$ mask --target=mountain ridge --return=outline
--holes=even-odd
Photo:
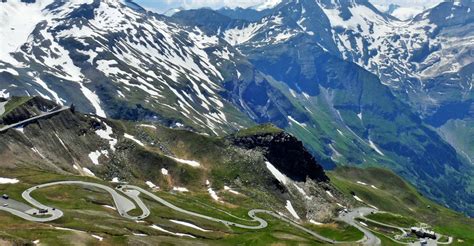
[[[193,26],[196,14],[190,16],[186,25],[174,22],[178,16],[183,22],[187,11],[180,11],[172,19],[133,8],[120,1],[77,1],[65,3],[56,1],[40,11],[40,15],[52,16],[36,26],[26,43],[14,54],[14,58],[30,66],[4,63],[0,64],[0,83],[3,94],[39,94],[62,103],[74,102],[78,110],[119,119],[156,121],[175,128],[184,128],[212,135],[227,134],[258,123],[271,122],[300,138],[320,163],[327,167],[333,167],[337,164],[364,165],[380,165],[392,168],[415,184],[424,193],[444,204],[468,211],[473,195],[469,192],[471,167],[444,141],[414,113],[404,100],[399,98],[374,75],[355,63],[373,55],[353,52],[354,62],[345,59],[333,35],[332,21],[339,21],[342,26],[335,29],[344,35],[344,28],[353,32],[354,46],[361,40],[361,33],[370,36],[374,21],[385,24],[391,18],[382,15],[366,1],[339,2],[334,6],[327,1],[285,1],[276,6],[273,12],[256,22],[231,20],[223,18],[222,24],[213,25],[224,15],[208,10],[202,10],[200,27]],[[364,21],[359,27],[346,21],[353,19]],[[314,22],[318,13],[331,16]],[[365,11],[351,12],[356,7]]]
[[[231,19],[219,26],[200,19],[206,16],[198,10],[192,10],[192,17],[187,15],[189,11],[181,11],[173,16],[184,24],[206,26],[210,34],[217,34],[238,48],[264,75],[268,82],[281,92],[276,92],[264,83],[257,84],[259,94],[276,95],[268,97],[289,118],[286,124],[277,113],[273,121],[280,127],[288,129],[304,140],[322,163],[329,167],[334,163],[374,165],[374,163],[391,167],[406,178],[413,172],[418,174],[407,179],[418,184],[421,179],[438,176],[440,170],[446,170],[447,166],[455,166],[461,173],[471,168],[456,145],[457,151],[443,140],[428,126],[411,101],[398,93],[395,84],[389,84],[387,78],[371,69],[370,64],[379,65],[373,62],[367,63],[366,58],[381,54],[366,48],[372,43],[382,42],[370,36],[392,32],[384,27],[397,28],[394,23],[409,23],[399,21],[381,13],[367,1],[339,2],[334,5],[330,1],[284,1],[275,7],[271,13],[257,21],[237,24]],[[460,200],[470,200],[468,193],[472,182],[466,177],[458,179],[467,195]],[[425,192],[435,192],[432,185],[439,181],[428,181],[424,189],[419,183],[418,188]],[[354,137],[353,143],[347,143],[342,147],[337,135]],[[337,35],[350,35],[351,40],[346,48],[341,49],[343,37]],[[255,107],[262,107],[270,102],[266,99],[260,102],[254,101]],[[367,147],[375,154],[370,156],[365,148],[353,145],[355,141]],[[359,151],[374,158],[370,160],[353,154]],[[449,158],[433,155],[442,149],[442,153],[449,153]],[[319,22],[305,21],[310,18],[321,15]],[[322,128],[329,121],[335,127],[330,130]],[[287,104],[293,104],[297,110],[287,111]],[[395,71],[407,71],[412,68],[408,66]],[[317,140],[308,136],[308,132],[315,136],[320,136]],[[453,177],[445,173],[446,182]],[[415,148],[415,142],[424,142]],[[391,64],[379,63],[388,68]],[[370,38],[367,42],[363,40],[364,36]],[[363,49],[351,49],[358,45]],[[318,116],[310,116],[318,111]],[[348,65],[353,62],[359,66]],[[455,3],[447,3],[449,7]],[[395,163],[388,161],[390,157]],[[412,82],[407,81],[404,86]],[[412,164],[399,164],[408,162]]]

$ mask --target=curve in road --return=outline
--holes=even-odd
[[[376,211],[378,211],[372,208],[360,207],[362,208],[357,208],[353,210],[346,213],[341,213],[338,219],[354,227],[363,232],[365,236],[364,245],[378,246],[381,245],[381,240],[370,231],[358,224],[355,219],[359,217],[364,217],[364,216]]]
[[[133,220],[140,220],[150,216],[150,211],[138,195],[143,194],[151,198],[155,201],[169,208],[182,213],[211,221],[222,223],[228,226],[233,226],[241,228],[254,230],[266,228],[269,225],[267,221],[257,216],[260,213],[267,214],[286,222],[303,231],[311,235],[320,241],[331,244],[342,243],[346,244],[351,242],[343,242],[330,239],[320,235],[315,232],[308,229],[285,217],[268,210],[254,209],[249,211],[248,215],[253,221],[259,223],[256,225],[247,225],[220,219],[190,211],[178,207],[156,195],[140,187],[131,185],[122,185],[116,190],[108,186],[91,182],[77,181],[60,181],[39,185],[29,188],[22,193],[22,197],[28,202],[36,208],[48,210],[44,215],[49,217],[36,217],[31,214],[23,212],[7,207],[0,207],[0,209],[27,220],[37,222],[49,222],[60,218],[64,215],[61,210],[46,206],[31,197],[31,192],[43,188],[59,185],[78,185],[94,187],[104,190],[110,194],[114,201],[117,211],[122,217]],[[380,245],[380,240],[370,232],[356,224],[354,220],[355,216],[347,216],[353,220],[347,219],[341,219],[364,232],[366,239],[358,241],[366,245]],[[136,203],[141,210],[143,215],[137,216],[131,216],[127,213],[136,208]],[[127,197],[117,192],[117,190],[126,195]],[[134,202],[130,201],[131,198]]]

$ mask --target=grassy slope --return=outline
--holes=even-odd
[[[179,130],[161,128],[157,131],[142,126],[139,131],[132,123],[123,123],[122,127],[129,133],[140,138],[145,138],[142,131],[146,131],[151,139],[156,139],[168,146],[174,154],[181,158],[200,161],[205,169],[212,167],[212,172],[203,175],[192,171],[191,167],[180,165],[168,170],[174,178],[186,174],[186,184],[194,193],[176,195],[165,192],[158,192],[161,196],[181,207],[201,213],[230,220],[235,219],[215,209],[222,209],[240,217],[245,217],[249,209],[262,207],[262,200],[257,201],[248,197],[223,196],[232,205],[215,203],[206,192],[203,184],[208,175],[216,190],[220,189],[238,176],[243,180],[248,180],[250,185],[255,178],[254,169],[250,166],[244,168],[245,161],[234,157],[229,157],[222,147],[223,140]],[[415,212],[428,213],[422,221],[437,220],[436,212],[443,213],[443,218],[453,222],[439,227],[439,231],[446,234],[457,235],[470,243],[471,237],[464,238],[462,233],[467,233],[473,221],[464,219],[459,215],[440,207],[418,195],[414,188],[408,185],[390,172],[378,169],[361,170],[348,168],[342,168],[331,174],[333,182],[343,192],[355,191],[359,197],[384,210],[395,212],[405,215],[416,216]],[[146,226],[125,220],[119,217],[111,210],[103,217],[104,208],[100,204],[112,205],[109,196],[94,190],[84,190],[73,187],[55,187],[32,194],[40,200],[65,210],[66,216],[52,225],[63,227],[68,227],[101,235],[117,244],[138,240],[130,234],[134,232],[150,234],[149,240],[159,242],[178,239],[167,237]],[[201,241],[206,243],[217,242],[224,244],[269,244],[273,242],[287,242],[291,244],[311,242],[312,238],[279,221],[272,219],[270,227],[260,231],[251,231],[227,228],[195,218],[187,218],[149,200],[148,204],[154,212],[147,222],[161,225],[174,231],[189,233],[199,237]],[[8,172],[10,177],[18,177],[22,182],[17,185],[0,185],[0,192],[8,192],[13,198],[21,200],[20,195],[23,190],[35,184],[59,180],[86,179],[82,177],[55,175],[38,171],[24,170],[14,170],[14,172]],[[0,230],[6,238],[24,238],[32,240],[39,238],[49,238],[51,233],[76,235],[77,233],[65,233],[49,228],[40,228],[41,233],[26,234],[22,231],[11,230],[0,225]],[[315,228],[315,230],[335,239],[355,238],[359,235],[351,228],[338,226],[334,228]],[[211,228],[216,233],[212,235],[191,231],[187,228],[178,227],[167,220],[170,218],[186,220],[207,228]],[[159,174],[159,166],[167,163],[171,159],[165,158],[151,147],[145,147],[152,152],[142,151],[141,156],[148,157],[157,155],[151,168]],[[261,126],[240,133],[246,135],[267,131],[276,132],[276,128],[269,126]],[[269,196],[256,187],[247,187],[247,193],[259,196]],[[26,222],[15,219],[12,228],[34,227]],[[379,190],[354,184],[357,179],[376,186]],[[163,187],[166,182],[158,182],[164,177],[156,176],[156,183]],[[136,171],[136,181],[147,180]],[[0,212],[0,216],[11,219],[13,217]],[[94,224],[90,221],[101,221],[101,224]],[[76,203],[75,196],[82,198]],[[427,203],[432,209],[426,209]],[[435,224],[442,225],[438,220]]]
[[[0,238],[14,240],[24,243],[26,239],[33,241],[39,239],[44,243],[65,243],[75,239],[81,240],[84,244],[98,242],[90,235],[99,235],[105,238],[104,245],[127,244],[137,239],[131,233],[144,233],[149,235],[148,242],[160,242],[170,241],[170,236],[166,234],[150,228],[149,225],[156,224],[171,231],[191,234],[199,238],[193,240],[182,238],[171,237],[171,241],[182,240],[188,244],[192,242],[214,245],[234,245],[238,243],[245,245],[265,245],[278,242],[285,242],[289,245],[296,245],[300,243],[315,243],[312,237],[287,224],[270,217],[264,217],[270,221],[270,226],[262,230],[252,231],[235,228],[228,228],[221,224],[187,216],[176,212],[148,199],[144,200],[152,211],[152,215],[142,223],[138,223],[119,217],[115,211],[104,207],[101,205],[113,205],[112,199],[108,194],[96,189],[86,189],[76,186],[56,186],[36,191],[31,195],[43,203],[62,209],[65,213],[64,217],[56,221],[44,224],[27,222],[3,212],[0,212]],[[236,222],[253,224],[244,220],[239,220],[220,211],[225,211],[246,219],[246,214],[251,207],[259,207],[253,201],[242,196],[241,199],[235,199],[233,205],[216,203],[207,195],[203,193],[179,194],[174,195],[166,192],[158,192],[159,195],[179,206],[187,209]],[[20,196],[22,190],[39,183],[57,180],[84,180],[106,184],[108,183],[96,179],[73,176],[63,176],[37,171],[22,169],[9,174],[21,179],[21,183],[17,185],[0,185],[0,192],[10,194],[13,199],[21,200]],[[212,232],[203,232],[172,223],[168,219],[174,219],[191,222],[204,228],[212,230]],[[51,226],[69,228],[83,232],[65,231],[55,229]]]
[[[367,216],[366,217],[373,220],[381,222],[386,224],[393,225],[406,228],[410,228],[418,223],[418,221],[414,219],[409,217],[405,217],[397,214],[387,213],[374,213],[376,214],[371,214]]]
[[[264,125],[259,125],[241,130],[236,133],[236,136],[241,137],[250,136],[259,134],[270,133],[279,133],[283,131],[284,130],[280,129],[272,124],[262,124]]]
[[[1,115],[0,116],[6,115],[12,111],[14,109],[22,105],[32,99],[32,97],[13,97],[9,99],[9,100],[5,105],[5,112]]]
[[[329,173],[332,183],[341,191],[349,195],[352,192],[366,202],[375,206],[382,210],[398,214],[407,217],[406,221],[415,219],[419,221],[433,226],[436,232],[448,235],[453,236],[455,244],[459,243],[458,239],[469,245],[474,244],[474,220],[439,205],[427,199],[418,193],[414,187],[410,185],[390,171],[377,168],[360,169],[351,167],[341,167]],[[358,184],[357,181],[365,182],[369,185]],[[373,184],[376,188],[371,187]]]
[[[454,146],[460,153],[470,161],[474,163],[474,120],[460,120],[451,120],[439,128],[438,131],[443,138],[448,142]],[[474,191],[474,184],[472,188]]]

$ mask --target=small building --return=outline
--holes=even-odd
[[[437,237],[434,231],[427,230],[423,228],[413,227],[411,228],[411,232],[417,236],[417,237],[421,238],[425,238],[436,239]]]

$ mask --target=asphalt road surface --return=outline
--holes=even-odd
[[[141,199],[139,195],[144,195],[165,206],[178,212],[192,216],[224,224],[245,229],[256,230],[266,228],[268,225],[267,221],[257,216],[257,214],[267,214],[286,222],[303,231],[311,235],[316,239],[325,243],[334,244],[342,243],[347,244],[352,242],[343,242],[330,239],[320,235],[315,232],[304,227],[288,218],[267,210],[255,209],[249,211],[247,215],[251,218],[250,222],[254,222],[254,225],[249,225],[237,223],[201,214],[183,209],[140,187],[131,185],[123,185],[115,189],[105,185],[90,182],[76,181],[60,181],[56,182],[38,185],[25,190],[22,194],[23,199],[36,208],[29,209],[28,206],[21,208],[17,206],[7,207],[0,206],[0,210],[9,212],[26,220],[37,222],[49,222],[60,218],[64,215],[61,210],[46,206],[31,197],[31,192],[43,188],[60,185],[75,185],[93,187],[101,189],[109,193],[113,198],[117,211],[122,217],[133,220],[140,220],[150,216],[150,211]],[[339,216],[339,219],[361,230],[365,235],[364,239],[358,241],[357,243],[361,243],[365,245],[380,245],[380,240],[368,230],[360,226],[354,219],[369,214],[376,210],[369,208],[359,208],[348,213],[344,213]],[[143,214],[139,216],[129,216],[128,212],[135,209],[137,204]],[[41,217],[37,216],[40,209],[47,210]]]
[[[43,112],[43,113],[39,115],[22,121],[9,125],[0,128],[0,132],[3,132],[9,129],[19,127],[23,125],[39,119],[53,115],[63,111],[68,110],[71,108],[67,106],[64,106],[60,108],[60,109],[49,112]]]
[[[364,218],[363,219],[368,221],[382,226],[399,230],[403,233],[411,232],[411,228],[406,228],[392,225],[369,219],[364,216],[360,216]],[[438,239],[442,236],[441,234],[437,234],[437,239],[435,240],[428,238],[426,238],[426,245],[429,246],[434,246],[440,244],[451,244],[453,239],[452,237],[448,237],[448,242],[438,242]],[[395,240],[397,242],[401,244],[411,245],[412,246],[416,246],[420,245],[420,240],[417,241],[413,243],[406,243]]]
[[[364,233],[365,237],[365,239],[363,242],[364,245],[371,245],[376,246],[381,245],[381,240],[370,231],[367,229],[361,226],[355,219],[359,217],[364,217],[364,216],[372,213],[378,211],[372,208],[362,207],[361,208],[357,208],[347,212],[343,212],[339,215],[338,219],[346,223],[355,227]]]

